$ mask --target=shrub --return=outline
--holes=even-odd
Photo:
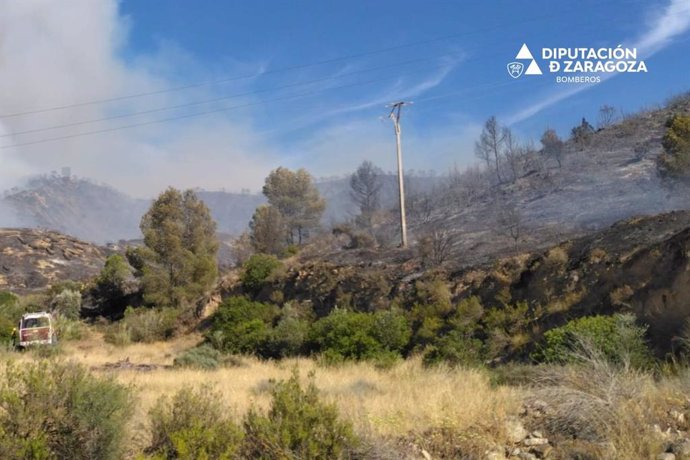
[[[264,286],[268,277],[282,264],[275,256],[263,254],[253,254],[243,265],[243,270],[240,279],[245,290],[250,293],[255,294],[259,292]]]
[[[244,419],[245,439],[243,453],[248,458],[298,458],[303,460],[316,459],[333,459],[346,458],[348,451],[358,443],[350,423],[340,419],[335,405],[322,403],[312,380],[305,390],[300,386],[297,370],[289,380],[276,383],[272,389],[272,402],[267,414],[262,414],[251,408]]]
[[[561,363],[578,361],[582,346],[591,347],[599,351],[604,358],[613,363],[624,364],[630,364],[636,367],[648,367],[653,359],[644,339],[647,326],[636,326],[634,316],[629,314],[618,314],[611,316],[599,316],[585,317],[574,320],[561,327],[549,330],[544,335],[545,342],[541,350],[533,354],[533,357],[541,361]]]
[[[18,297],[12,293],[6,292],[0,292],[0,341],[8,343],[12,341],[12,331],[17,326],[18,322],[25,310],[21,305]]]
[[[110,325],[105,331],[104,336],[104,341],[111,344],[121,346],[129,345],[132,341],[131,336],[131,332],[127,325],[124,321],[120,321]]]
[[[51,310],[56,313],[56,316],[59,316],[69,320],[79,320],[82,301],[81,293],[79,291],[68,289],[64,289],[53,297],[50,303]]]
[[[55,327],[57,336],[60,341],[80,340],[84,335],[84,324],[78,320],[68,319],[64,317],[58,317],[55,321]]]
[[[78,365],[43,361],[38,363],[6,364],[0,386],[0,459],[43,459],[54,458],[85,459],[122,459],[126,425],[132,411],[132,402],[127,388],[109,379],[95,377]]]
[[[409,343],[411,336],[411,328],[406,318],[400,311],[394,310],[387,310],[374,313],[372,334],[385,350],[393,352],[402,353]]]
[[[207,370],[216,369],[220,364],[220,352],[209,345],[205,344],[185,351],[179,356],[175,358],[173,363],[175,367],[183,367]]]
[[[357,360],[374,358],[383,351],[383,345],[373,336],[374,316],[366,313],[358,313],[337,309],[327,316],[317,321],[313,324],[309,335],[310,343],[315,351],[326,353],[330,361],[336,361],[340,358]]]
[[[152,437],[151,444],[147,451],[165,458],[173,458],[182,460],[205,459],[235,459],[242,440],[242,433],[239,427],[228,418],[226,408],[221,404],[222,396],[212,391],[209,387],[205,386],[198,389],[184,388],[171,398],[161,397],[149,413]]]
[[[664,149],[664,154],[659,156],[659,167],[662,175],[679,176],[687,176],[690,171],[690,116],[684,115],[675,115],[668,120],[666,124],[667,129],[662,142]]]
[[[264,348],[270,336],[272,324],[278,316],[278,308],[273,305],[252,301],[244,297],[230,297],[223,302],[213,317],[211,327],[206,337],[212,345],[222,351],[233,353],[260,353]]]
[[[104,299],[111,299],[120,297],[124,295],[126,281],[132,276],[132,268],[121,254],[113,254],[107,258],[104,266],[96,280],[96,286],[99,296]]]
[[[114,323],[105,334],[105,340],[111,343],[123,345],[130,341],[135,342],[143,342],[148,343],[156,341],[169,339],[173,336],[176,328],[178,318],[180,313],[178,309],[168,308],[139,308],[127,307],[124,318],[118,322]]]
[[[268,343],[266,347],[265,353],[272,358],[281,358],[298,355],[303,350],[309,329],[309,323],[304,320],[292,317],[284,317],[278,323],[275,328],[271,331]]]
[[[459,331],[455,330],[437,340],[434,345],[429,346],[424,354],[423,361],[424,365],[429,366],[444,363],[454,366],[461,366],[476,365],[481,363],[482,349],[482,342],[478,339],[466,335]]]

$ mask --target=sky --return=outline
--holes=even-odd
[[[168,186],[258,191],[271,168],[307,168],[316,178],[347,174],[367,159],[390,171],[395,169],[395,137],[386,105],[399,100],[412,101],[402,114],[403,152],[406,170],[446,172],[452,166],[465,167],[477,162],[472,149],[485,120],[491,116],[510,126],[521,140],[536,142],[548,126],[564,137],[584,116],[595,125],[599,107],[607,103],[623,115],[661,104],[669,97],[690,90],[690,0],[476,1],[285,1],[97,0],[0,0],[0,191],[21,183],[25,177],[70,167],[76,175],[109,184],[136,197],[153,197]],[[648,72],[599,74],[599,84],[557,83],[551,74],[511,77],[506,70],[525,42],[544,71],[547,63],[538,55],[542,47],[635,47]]]

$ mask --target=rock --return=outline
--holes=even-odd
[[[531,453],[527,452],[521,452],[518,456],[519,459],[524,460],[537,460],[537,456]]]
[[[656,456],[656,460],[675,460],[676,458],[676,456],[672,453],[663,453]]]
[[[521,451],[521,449],[519,448],[515,448],[510,451],[510,456],[514,456],[516,457],[520,455]]]
[[[490,452],[486,454],[486,460],[505,460],[505,455],[501,452]]]
[[[525,439],[528,435],[528,431],[524,427],[521,421],[517,419],[512,418],[505,421],[505,428],[507,436],[509,441],[513,443],[518,443]]]
[[[533,431],[530,436],[533,438],[542,438],[544,437],[540,431]]]
[[[548,439],[544,438],[528,438],[523,440],[523,444],[528,447],[537,446],[548,444]]]
[[[553,447],[548,444],[542,444],[544,445],[534,446],[530,448],[530,452],[534,453],[537,457],[541,459],[545,459],[549,457],[553,450]]]
[[[423,450],[422,448],[421,453],[425,460],[432,460],[432,458],[430,454],[424,449]]]
[[[674,454],[681,457],[681,458],[690,456],[690,439],[686,438],[681,438],[670,444],[669,450]]]

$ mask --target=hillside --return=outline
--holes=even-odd
[[[410,216],[412,238],[418,238],[431,230],[443,229],[451,235],[455,267],[477,264],[501,255],[546,248],[565,239],[583,235],[608,226],[619,220],[642,214],[648,215],[686,209],[690,206],[690,187],[681,183],[670,183],[661,179],[657,172],[656,159],[663,149],[661,143],[667,118],[676,113],[690,113],[690,96],[686,95],[672,100],[664,107],[640,112],[594,133],[586,144],[577,144],[570,140],[565,143],[562,165],[546,160],[537,152],[524,158],[519,176],[511,183],[486,186],[487,177],[458,177],[426,198],[433,201],[427,212]],[[510,237],[508,225],[518,232],[517,242]]]
[[[77,281],[86,281],[96,276],[102,268],[108,254],[105,249],[53,231],[29,229],[0,229],[0,290],[7,290],[21,294],[33,292],[40,292],[55,282],[68,280]]]
[[[259,292],[258,298],[265,301],[278,298],[287,305],[291,302],[305,303],[317,317],[326,316],[337,307],[348,306],[357,311],[369,312],[389,308],[393,303],[413,312],[419,302],[429,302],[427,294],[419,296],[431,286],[446,286],[453,305],[472,296],[478,297],[485,311],[502,310],[506,312],[508,335],[525,338],[519,343],[502,345],[495,358],[526,358],[541,339],[543,332],[578,317],[619,312],[635,313],[641,322],[649,325],[649,338],[657,353],[662,356],[674,348],[675,337],[681,334],[690,310],[690,211],[679,211],[664,214],[631,218],[585,236],[564,241],[548,249],[508,256],[448,272],[442,269],[429,269],[410,251],[393,250],[384,252],[350,251],[349,258],[339,258],[345,251],[325,255],[303,255],[299,261],[293,261]],[[494,340],[483,335],[483,316],[476,327],[483,340]],[[237,286],[229,283],[226,294],[236,293]],[[519,312],[522,302],[527,310]]]

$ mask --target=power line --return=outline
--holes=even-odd
[[[550,14],[521,21],[513,21],[486,28],[475,29],[475,30],[407,43],[323,60],[315,62],[283,67],[258,73],[230,77],[214,80],[183,85],[157,90],[105,98],[96,99],[44,108],[21,111],[0,115],[0,119],[17,117],[86,106],[126,100],[135,98],[180,91],[234,81],[296,70],[339,62],[388,52],[452,39],[479,33],[505,29],[506,27],[540,21],[558,16],[558,14]],[[559,13],[581,7],[578,5],[560,11]],[[643,2],[643,0],[631,0],[631,3]]]
[[[344,73],[338,75],[326,77],[269,88],[213,98],[181,104],[131,112],[123,114],[115,115],[94,119],[68,123],[39,128],[11,132],[4,134],[0,134],[0,138],[5,137],[9,137],[34,133],[95,123],[166,111],[206,104],[247,96],[270,92],[290,88],[328,81],[389,68],[405,66],[416,63],[445,58],[460,57],[457,55],[440,55],[442,56],[427,57],[355,71]]]
[[[9,144],[0,146],[0,149],[5,149],[23,146],[27,146],[85,136],[111,132],[138,127],[152,125],[161,123],[211,114],[229,111],[237,109],[251,107],[268,103],[305,97],[336,89],[342,89],[370,84],[390,79],[393,77],[389,75],[384,78],[375,79],[321,90],[312,91],[280,97],[256,102],[188,114],[145,122],[132,124],[109,128],[44,139],[36,141]]]
[[[213,98],[181,104],[131,112],[93,119],[67,123],[56,125],[11,132],[0,135],[0,138],[16,136],[78,126],[119,119],[128,118],[135,116],[154,113],[206,104],[230,99],[275,91],[283,89],[306,85],[342,78],[347,76],[407,65],[427,61],[446,58],[459,57],[459,54],[446,54],[433,57],[424,57],[396,63],[384,65],[362,70],[350,72],[332,76],[315,79],[304,82],[293,83],[276,87],[257,90],[226,96],[221,96]],[[479,55],[462,61],[464,63],[496,56],[503,56],[503,52]],[[479,49],[479,46],[475,49],[466,49],[462,54],[470,53]],[[508,38],[504,38],[499,41],[489,42],[491,44],[499,42],[503,42]],[[591,21],[587,21],[586,24],[591,24]],[[483,42],[482,47],[488,44]]]
[[[0,150],[12,148],[46,143],[112,132],[157,124],[202,116],[256,106],[285,100],[298,99],[333,90],[343,89],[376,83],[390,79],[392,76],[360,82],[319,90],[305,92],[239,105],[198,112],[167,118],[103,129],[43,139],[34,141],[10,144],[0,146]],[[512,81],[478,85],[473,87],[467,87],[463,90],[417,100],[419,101],[425,101],[442,98],[455,97],[463,93],[474,92],[481,89],[486,89],[514,85],[518,82]],[[486,96],[486,94],[482,94],[477,97],[468,98],[467,100],[480,99]]]

